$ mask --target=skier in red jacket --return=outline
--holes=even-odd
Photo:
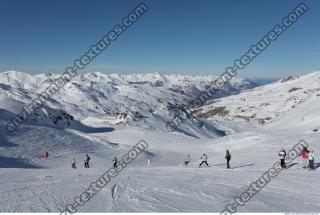
[[[298,155],[302,157],[303,161],[303,168],[308,168],[308,159],[309,149],[308,151],[307,147],[304,147],[300,154]]]

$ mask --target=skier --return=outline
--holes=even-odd
[[[202,161],[199,166],[200,168],[204,162],[207,166],[208,168],[209,166],[207,162],[208,158],[208,157],[206,153],[202,153],[204,154],[201,156],[201,159]]]
[[[114,156],[113,161],[113,167],[116,168],[117,168],[118,160],[117,162],[117,158],[118,157]]]
[[[76,169],[76,162],[75,158],[72,158],[72,162],[71,162],[73,170],[74,169]]]
[[[281,148],[278,155],[279,155],[280,159],[280,163],[282,168],[286,168],[285,159],[286,155],[287,155],[286,151],[282,148]]]
[[[86,155],[86,159],[84,160],[84,164],[85,168],[89,168],[90,157],[87,153]]]
[[[148,166],[151,166],[151,158],[148,158],[147,162]]]
[[[308,155],[309,165],[309,170],[315,170],[314,161],[314,154],[313,150],[311,150]]]
[[[191,156],[188,154],[184,164],[186,166],[190,165],[188,164],[191,163]]]
[[[308,166],[308,159],[309,149],[308,151],[307,147],[304,147],[300,154],[298,155],[301,156],[302,156],[303,160],[303,168],[307,168]]]
[[[230,164],[229,163],[231,159],[231,155],[229,151],[230,150],[226,150],[226,154],[225,158],[227,161],[227,169],[230,169]]]

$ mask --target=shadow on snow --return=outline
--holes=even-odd
[[[6,157],[0,156],[0,168],[20,168],[31,169],[35,169],[42,168],[36,165],[30,164],[22,161],[21,159],[15,158]]]
[[[251,164],[242,165],[230,168],[231,169],[235,169],[244,167],[256,165],[253,163],[249,163]]]

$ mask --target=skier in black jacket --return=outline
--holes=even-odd
[[[231,159],[231,155],[229,151],[230,150],[226,150],[226,154],[225,158],[227,161],[227,168],[229,169],[230,168],[230,164],[229,163]]]
[[[72,162],[71,162],[73,170],[74,169],[76,169],[76,162],[75,158],[72,158]]]
[[[114,156],[113,161],[113,167],[116,168],[118,167],[118,161],[116,156]]]
[[[85,168],[89,168],[90,157],[87,153],[86,155],[86,159],[84,161]]]

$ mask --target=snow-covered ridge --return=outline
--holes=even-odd
[[[156,119],[142,125],[150,128],[159,127],[159,119],[163,125],[170,114],[167,105],[177,103],[182,104],[191,100],[196,96],[207,86],[211,84],[216,80],[217,76],[164,75],[157,73],[121,75],[117,74],[106,74],[99,72],[93,72],[76,76],[51,98],[47,101],[46,105],[50,109],[62,110],[71,115],[80,121],[89,122],[93,119],[100,119],[98,121],[113,125],[133,121],[150,119],[155,117]],[[12,70],[0,73],[0,108],[18,113],[23,104],[28,104],[48,87],[53,81],[59,77],[59,74],[46,74],[32,75]],[[234,78],[228,86],[222,90],[218,96],[224,96],[239,92],[240,90],[252,87],[251,83],[243,79]],[[38,115],[46,117],[48,114],[40,109]],[[6,102],[1,102],[1,100],[11,100],[12,107]]]
[[[213,103],[203,107],[198,110],[198,116],[206,118],[212,118],[220,116],[231,120],[254,121],[264,124],[272,121],[275,117],[288,112],[292,112],[310,102],[319,107],[320,103],[318,103],[320,99],[320,71],[315,71],[309,74],[301,76],[290,76],[282,79],[274,83],[246,90],[239,94],[226,97],[222,99],[216,99]],[[304,112],[308,110],[306,108]]]
[[[96,71],[96,72],[81,74],[74,78],[74,81],[80,80],[84,81],[88,80],[98,82],[106,82],[123,83],[152,83],[157,81],[161,81],[168,86],[171,86],[177,84],[200,84],[203,82],[204,84],[209,83],[216,80],[219,76],[210,75],[200,76],[173,74],[148,73],[122,75],[118,74],[108,74]],[[17,86],[12,83],[18,82],[21,83],[36,83],[33,81],[40,80],[42,81],[59,78],[60,74],[56,74],[46,73],[42,74],[32,75],[14,70],[4,72],[0,72],[1,83],[6,84],[13,84],[12,88]],[[240,84],[249,83],[245,79],[235,78],[230,81],[232,85],[236,84]]]
[[[200,94],[208,85],[212,85],[218,76],[163,75],[158,73],[122,75],[116,74],[107,74],[99,72],[91,72],[93,73],[80,74],[75,77],[48,100],[44,106],[36,111],[32,116],[28,117],[27,123],[39,125],[45,125],[84,130],[89,129],[84,126],[97,127],[111,127],[116,129],[120,129],[127,126],[153,130],[166,131],[166,123],[178,114],[184,113],[176,105],[186,104]],[[22,107],[29,104],[50,85],[53,81],[59,77],[59,74],[44,74],[32,75],[12,70],[6,72],[0,73],[0,109],[1,109],[17,114],[21,113]],[[176,132],[195,138],[206,137],[214,137],[224,135],[224,132],[219,130],[211,123],[200,123],[189,118]],[[230,95],[238,93],[242,90],[251,88],[255,85],[245,79],[233,78],[231,82],[216,95],[216,98]]]

